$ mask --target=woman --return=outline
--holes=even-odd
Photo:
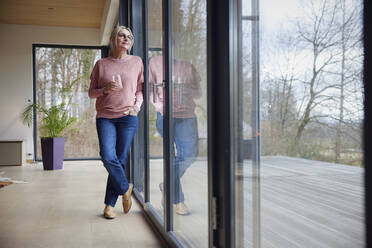
[[[98,60],[94,67],[90,77],[91,81],[89,91],[89,98],[96,98],[96,124],[100,150],[100,155],[103,163],[109,174],[106,187],[104,217],[108,219],[115,219],[114,209],[118,196],[122,194],[122,204],[125,213],[128,213],[131,207],[131,196],[133,185],[128,182],[125,172],[127,159],[132,141],[137,128],[137,115],[143,101],[142,87],[143,79],[143,64],[141,58],[137,56],[133,56],[128,54],[134,42],[133,35],[129,28],[122,26],[118,26],[113,31],[110,38],[111,53],[109,57]]]

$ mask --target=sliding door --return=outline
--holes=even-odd
[[[172,102],[170,107],[172,114],[171,124],[173,129],[173,137],[170,137],[170,141],[174,147],[172,162],[173,170],[173,178],[170,185],[173,189],[174,194],[173,199],[173,232],[189,247],[208,247],[208,139],[207,126],[208,122],[207,97],[207,54],[206,29],[207,23],[206,14],[206,0],[195,0],[191,1],[181,0],[174,0],[171,7],[172,25],[171,34],[171,66]]]

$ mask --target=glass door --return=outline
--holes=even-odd
[[[163,138],[164,134],[163,127],[164,103],[165,103],[163,83],[164,79],[163,72],[163,56],[162,18],[163,12],[162,5],[162,1],[156,0],[148,0],[148,52],[149,64],[148,68],[149,88],[149,97],[148,101],[149,107],[149,118],[148,123],[149,141],[149,149],[150,197],[150,201],[159,216],[163,219],[164,215],[164,205],[163,190],[164,186],[163,171],[164,158],[163,145]]]
[[[364,173],[362,141],[363,127],[363,83],[362,79],[363,69],[362,13],[364,4],[359,0],[342,0],[336,1],[322,0],[304,1],[294,0],[284,4],[268,0],[260,0],[262,37],[261,42],[261,101],[262,149],[260,182],[262,247],[365,247],[364,210]]]
[[[207,100],[206,46],[206,0],[186,1],[170,1],[148,0],[147,22],[148,50],[148,98],[148,132],[149,156],[149,206],[166,232],[175,236],[177,240],[186,246],[195,247],[208,247],[208,191]]]
[[[171,49],[172,58],[171,63],[172,101],[171,106],[172,116],[171,123],[174,137],[170,137],[170,141],[174,148],[172,156],[173,176],[171,183],[173,190],[173,230],[177,237],[188,247],[208,247],[208,147],[207,118],[208,114],[207,105],[207,54],[206,29],[207,21],[206,8],[207,0],[201,0],[188,1],[183,0],[172,1],[171,14],[172,18]]]
[[[235,220],[235,235],[236,247],[261,247],[260,188],[260,126],[259,103],[259,22],[258,0],[241,0],[237,6],[237,33],[238,41],[237,45],[239,55],[237,59],[237,66],[236,101],[233,108],[236,115],[234,121],[235,133],[234,138],[235,146],[237,147],[235,159]]]

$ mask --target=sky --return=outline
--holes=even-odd
[[[272,0],[260,0],[260,15],[261,27],[262,31],[267,31],[274,30],[278,29],[281,25],[285,25],[289,17],[294,17],[298,10],[299,0],[284,0],[280,1]]]
[[[285,0],[281,1],[269,0],[260,0],[260,57],[261,73],[264,71],[273,73],[278,72],[279,67],[282,72],[287,68],[278,65],[286,65],[286,56],[279,57],[281,55],[277,53],[278,49],[273,41],[275,41],[275,36],[280,29],[285,29],[290,20],[301,14],[303,10],[300,5],[306,3],[302,0]],[[306,52],[302,52],[295,65],[296,71],[301,72],[308,70],[308,65],[312,63],[312,58],[311,54],[306,55]],[[332,112],[332,109],[320,107],[317,109],[326,113]],[[361,119],[360,112],[357,112],[356,117],[357,119]],[[244,11],[249,12],[248,6],[243,6]],[[251,1],[246,0],[245,3],[249,5]],[[353,106],[345,106],[352,109],[353,109]],[[294,50],[293,55],[296,53]],[[330,91],[329,94],[333,94]]]

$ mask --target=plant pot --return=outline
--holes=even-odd
[[[64,155],[64,148],[65,138],[63,137],[57,137],[53,138],[41,138],[42,159],[43,163],[44,170],[57,170],[62,169],[63,165]]]

